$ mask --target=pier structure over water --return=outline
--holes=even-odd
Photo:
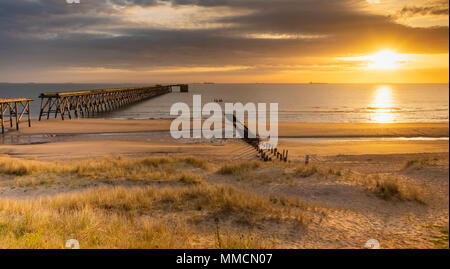
[[[2,132],[2,134],[5,133],[5,124],[9,123],[9,127],[12,128],[14,124],[17,130],[19,130],[19,124],[24,116],[26,115],[28,119],[28,126],[31,127],[30,108],[30,102],[34,100],[27,98],[0,98],[0,117]]]
[[[188,84],[174,84],[172,85],[158,85],[146,87],[121,88],[113,89],[103,89],[82,91],[62,92],[53,92],[43,93],[39,96],[41,99],[41,105],[39,119],[40,121],[45,116],[48,120],[52,115],[56,118],[60,116],[63,121],[66,117],[71,119],[72,115],[77,118],[82,117],[90,117],[101,113],[110,112],[126,106],[172,92],[172,87],[180,87],[180,92],[188,92]]]

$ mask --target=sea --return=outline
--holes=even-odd
[[[278,109],[279,121],[292,122],[329,122],[352,123],[393,123],[422,122],[449,122],[449,84],[301,84],[229,84],[195,83],[189,85],[189,93],[181,93],[175,89],[174,92],[135,104],[125,108],[97,116],[101,118],[122,120],[133,119],[143,120],[152,119],[173,119],[177,117],[169,114],[173,104],[180,102],[187,103],[192,109],[193,95],[201,95],[203,105],[210,102],[218,101],[222,105],[226,103],[267,103],[278,103]],[[52,92],[145,86],[141,84],[50,84],[28,83],[19,84],[7,83],[0,83],[0,98],[30,97],[35,100],[32,104],[32,117],[37,118],[39,114],[40,103],[39,94],[45,92]]]

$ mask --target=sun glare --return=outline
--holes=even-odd
[[[388,50],[384,50],[376,53],[368,57],[369,61],[369,67],[373,69],[394,69],[398,68],[399,64],[405,60],[403,56],[395,52]]]

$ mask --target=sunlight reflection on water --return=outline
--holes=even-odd
[[[394,112],[395,108],[394,97],[393,99],[392,89],[388,86],[380,86],[375,90],[373,101],[370,107],[373,111],[370,116],[371,121],[379,123],[391,123],[395,121],[396,117]]]

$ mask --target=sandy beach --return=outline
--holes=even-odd
[[[279,122],[279,137],[381,137],[449,137],[449,122],[437,123],[313,123],[291,122]],[[13,130],[11,135],[55,134],[101,133],[169,131],[171,122],[170,120],[115,120],[93,119],[75,119],[62,121],[60,119],[40,120],[32,120],[32,128],[23,127],[17,132]]]
[[[203,196],[212,195],[221,188],[230,188],[230,201],[198,205],[202,210],[193,209],[188,202],[175,211],[158,200],[153,200],[154,208],[150,211],[143,205],[129,212],[129,206],[120,207],[120,213],[145,215],[149,220],[174,229],[176,234],[186,237],[185,241],[164,241],[163,247],[210,248],[244,247],[279,248],[362,248],[368,239],[374,238],[380,241],[382,248],[435,248],[448,247],[448,241],[440,240],[448,228],[449,180],[448,167],[449,123],[367,124],[279,123],[280,135],[279,148],[289,149],[289,163],[259,161],[255,150],[240,140],[213,139],[209,140],[173,139],[169,133],[170,121],[157,121],[81,119],[77,120],[54,120],[32,121],[32,127],[8,132],[2,139],[0,146],[0,208],[11,208],[11,200],[20,208],[37,199],[44,199],[41,205],[77,196],[77,201],[84,201],[96,193],[114,198],[117,192],[125,192],[133,208],[145,200],[135,200],[142,192],[170,194],[178,196],[186,192],[197,203],[205,203]],[[142,242],[143,245],[132,245],[128,242],[101,242],[87,247],[155,247],[154,242]],[[220,216],[223,234],[218,247],[214,220],[213,216]],[[74,233],[78,237],[87,237],[85,230],[77,230],[71,233],[61,232],[61,238]],[[305,155],[310,155],[310,165],[304,166]],[[182,230],[196,228],[189,236]],[[133,232],[142,233],[140,223]],[[48,247],[58,247],[57,243],[49,243]],[[25,242],[13,242],[19,246]],[[173,227],[175,219],[179,226]],[[59,214],[48,209],[51,214]]]
[[[38,121],[33,119],[31,128],[24,127],[17,131],[13,130],[3,138],[4,145],[0,145],[0,153],[26,158],[35,158],[47,160],[72,159],[110,155],[114,156],[121,155],[133,157],[140,157],[148,155],[180,154],[185,155],[197,155],[219,161],[225,158],[241,158],[253,159],[254,152],[248,153],[248,148],[244,143],[238,140],[203,140],[195,139],[190,141],[173,139],[169,133],[171,121],[161,120],[120,120],[80,119],[63,121],[56,119]],[[279,122],[279,147],[290,151],[291,160],[303,159],[306,155],[321,155],[326,156],[341,155],[438,153],[448,152],[449,123],[409,123],[387,124],[361,123],[348,124],[338,123],[295,123]],[[412,140],[400,138],[420,138]]]

